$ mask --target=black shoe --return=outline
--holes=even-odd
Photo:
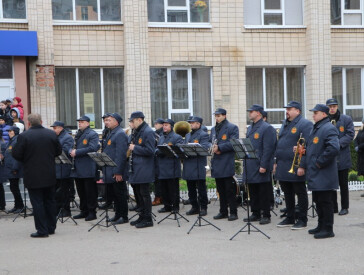
[[[233,221],[238,219],[238,218],[237,214],[230,214],[229,218],[228,216],[228,221]]]
[[[103,204],[98,206],[98,207],[100,210],[113,209],[113,205],[110,203],[111,204],[105,203]]]
[[[200,216],[206,216],[207,214],[207,210],[205,209],[201,209],[200,212]]]
[[[281,222],[277,224],[277,227],[291,227],[295,224],[294,221],[294,220],[287,218],[285,218],[285,219],[281,221]]]
[[[280,208],[280,213],[284,213],[287,212],[287,208],[282,208],[281,210]]]
[[[97,219],[96,213],[89,213],[87,217],[86,216],[85,221],[91,221]]]
[[[183,205],[190,205],[191,203],[189,198],[188,200],[184,200],[183,203]]]
[[[148,219],[143,219],[141,222],[135,225],[136,228],[141,228],[152,227],[153,225],[153,221],[150,219],[146,220]]]
[[[80,214],[73,216],[73,219],[82,219],[87,217],[87,213],[83,212],[80,213]]]
[[[14,208],[16,207],[13,208],[7,212],[9,213],[10,214],[11,214],[18,210],[18,208]]]
[[[37,232],[33,233],[30,235],[30,237],[35,238],[44,238],[48,237],[48,234],[41,234]]]
[[[24,213],[25,209],[23,208],[19,208],[17,209],[12,213],[15,214]]]
[[[139,216],[137,220],[133,221],[130,222],[130,225],[133,226],[134,226],[139,223],[143,220],[142,216]]]
[[[321,239],[328,238],[336,236],[335,235],[333,231],[329,231],[323,230],[319,232],[315,234],[314,233],[314,238],[317,239]]]
[[[160,209],[159,208],[158,213],[164,213],[171,212],[171,209],[169,209],[165,207],[164,207]]]
[[[259,222],[259,224],[263,225],[268,224],[272,221],[271,220],[269,217],[263,217]]]
[[[71,211],[70,210],[66,210],[64,209],[59,213],[59,217],[70,217],[71,215]]]
[[[224,219],[228,218],[228,215],[226,214],[218,213],[217,215],[212,218],[216,220],[222,219]]]
[[[348,209],[341,209],[339,213],[339,215],[347,215],[349,213]]]
[[[48,234],[50,235],[54,235],[55,234],[55,230],[51,231],[49,231]]]
[[[321,230],[321,226],[319,225],[317,225],[317,227],[313,229],[308,230],[308,233],[311,234],[315,234],[320,232]]]
[[[120,217],[119,219],[112,223],[115,224],[123,224],[128,223],[128,219],[126,218]]]
[[[259,217],[254,214],[253,214],[250,216],[250,222],[260,221],[261,219],[261,217]],[[248,218],[244,218],[243,220],[244,222],[248,222],[249,220]]]
[[[199,213],[199,212],[197,208],[191,208],[190,210],[186,212],[186,215],[195,215]]]
[[[307,228],[307,222],[301,221],[303,220],[299,220],[290,228],[293,230],[298,230]]]
[[[121,216],[116,216],[115,214],[115,216],[109,219],[108,221],[111,222],[116,222],[120,217]]]
[[[140,207],[138,207],[135,211],[135,212],[139,212],[138,213],[142,211],[143,209]]]
[[[138,210],[138,206],[136,205],[131,207],[130,206],[129,211],[136,211],[137,208]]]

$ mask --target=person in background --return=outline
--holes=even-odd
[[[14,97],[13,100],[13,104],[12,102],[11,108],[18,108],[20,114],[19,117],[22,121],[24,118],[24,107],[22,103],[21,102],[21,98],[19,97]]]
[[[355,150],[357,153],[357,166],[358,176],[364,175],[364,117],[362,120],[362,125],[354,141],[355,146]],[[360,197],[364,197],[364,193],[360,195],[362,196]]]
[[[11,109],[10,113],[13,120],[13,125],[19,128],[19,133],[22,133],[25,129],[25,125],[23,120],[21,119],[20,118],[20,114],[19,109],[15,107]]]
[[[8,125],[12,126],[13,123],[12,120],[10,113],[11,108],[10,107],[5,100],[4,100],[0,102],[0,115],[3,116],[6,123]]]
[[[0,150],[1,148],[0,157],[0,198],[0,211],[5,211],[6,204],[5,195],[5,191],[3,185],[3,181],[4,183],[6,179],[4,176],[4,169],[3,156],[6,148],[6,144],[3,138],[2,137],[2,130],[0,130]]]
[[[162,202],[162,189],[161,184],[158,178],[159,168],[157,158],[157,156],[155,156],[155,176],[154,189],[155,197],[153,202],[152,203],[153,206],[156,206],[161,204]],[[156,144],[157,145],[161,136],[163,135],[163,125],[164,121],[162,118],[158,118],[158,119],[154,121],[155,134]]]
[[[1,116],[0,114],[0,130],[2,130],[2,134],[1,136],[6,144],[7,143],[9,142],[9,137],[8,130],[10,127],[10,126],[6,124],[4,116]]]

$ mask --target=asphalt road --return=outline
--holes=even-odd
[[[240,233],[233,241],[228,239],[244,225],[242,218],[246,216],[246,212],[239,208],[239,221],[229,222],[227,220],[213,221],[212,216],[218,212],[218,203],[209,206],[207,219],[223,230],[219,231],[210,226],[194,228],[190,235],[186,234],[197,216],[188,216],[189,222],[181,221],[181,228],[177,227],[176,221],[168,220],[151,228],[137,229],[127,224],[116,226],[121,231],[117,234],[113,228],[96,228],[88,233],[88,229],[95,223],[82,221],[76,226],[70,221],[58,225],[55,235],[42,239],[33,239],[28,236],[34,231],[33,217],[20,218],[13,222],[12,217],[0,212],[0,274],[149,274],[350,274],[364,274],[364,198],[359,197],[362,192],[350,192],[350,213],[346,216],[335,216],[334,239],[316,240],[304,230],[294,231],[287,228],[276,228],[280,218],[273,215],[271,224],[267,225],[254,224],[272,238],[268,239],[260,233]],[[309,218],[308,229],[316,226],[317,218]],[[157,213],[159,206],[152,209],[157,215],[157,222],[166,215]],[[183,215],[191,206],[185,206],[180,209]]]

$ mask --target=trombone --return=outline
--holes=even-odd
[[[295,174],[295,168],[299,168],[302,158],[306,151],[305,146],[305,140],[302,136],[302,133],[301,133],[296,145],[297,147],[295,152],[294,157],[291,168],[288,172],[292,174]]]

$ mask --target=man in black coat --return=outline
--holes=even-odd
[[[15,159],[22,162],[24,166],[24,183],[28,190],[33,209],[35,225],[37,232],[31,234],[31,237],[48,237],[49,234],[54,234],[56,227],[56,217],[55,188],[56,182],[55,157],[62,153],[62,148],[57,138],[56,134],[52,131],[43,127],[40,114],[30,114],[28,117],[28,124],[29,130],[19,135],[17,142],[13,150],[12,154]]]

